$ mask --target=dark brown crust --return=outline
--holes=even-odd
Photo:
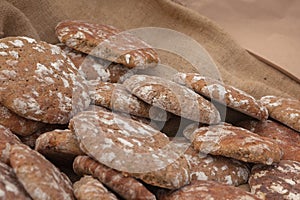
[[[169,194],[161,195],[164,196],[160,199],[163,200],[198,200],[202,199],[217,200],[222,199],[239,200],[243,199],[252,200],[260,200],[256,196],[250,193],[236,187],[230,186],[212,181],[196,181],[191,184],[184,187]]]
[[[24,144],[32,148],[33,150],[35,147],[36,140],[41,134],[52,131],[56,129],[60,129],[62,130],[67,128],[67,125],[53,124],[46,124],[46,126],[42,127],[32,134],[27,136],[19,136],[19,137],[23,144]]]
[[[222,183],[230,185],[236,186],[247,183],[250,171],[247,166],[243,163],[234,159],[226,158],[227,157],[209,155],[200,153],[195,150],[191,147],[189,147],[184,155],[190,164],[190,173],[191,181],[204,180],[216,181]]]
[[[134,74],[135,70],[131,70],[124,66],[120,64],[114,63],[80,52],[68,47],[63,44],[58,44],[58,45],[69,57],[74,64],[78,69],[78,70],[82,72],[84,77],[88,80],[100,80],[105,82],[109,82],[113,83],[122,82],[127,78]]]
[[[252,193],[263,199],[300,199],[300,163],[295,161],[283,160],[279,163],[269,166],[261,165],[257,165],[253,167],[249,181],[250,188]]]
[[[104,187],[100,181],[90,176],[84,176],[78,181],[73,184],[74,192],[75,196],[77,200],[97,200],[95,199],[104,200],[118,200],[118,199],[114,194],[110,192]]]
[[[136,96],[149,104],[153,105],[160,108],[179,116],[195,121],[207,124],[215,124],[220,122],[220,116],[218,110],[214,106],[214,105],[199,95],[187,88],[183,86],[177,84],[171,81],[163,79],[159,77],[150,76],[144,75],[134,75],[129,78],[123,83],[127,90]]]
[[[286,126],[274,121],[269,120],[265,121],[259,121],[250,120],[246,121],[243,121],[237,124],[237,125],[247,129],[261,136],[266,137],[267,137],[274,140],[279,146],[282,149],[283,153],[282,160],[292,160],[300,162],[300,134],[292,129]]]
[[[32,134],[38,130],[39,129],[45,126],[45,124],[40,122],[27,119],[20,116],[14,113],[2,105],[0,103],[0,124],[8,128],[14,133],[20,136],[27,136]]]
[[[226,105],[231,108],[250,116],[260,120],[266,120],[268,117],[268,113],[265,107],[261,103],[245,92],[233,87],[233,86],[226,85],[216,80],[212,79],[208,77],[204,77],[199,74],[193,73],[178,73],[174,76],[173,80],[178,83],[186,86],[192,89],[196,92],[206,97],[214,100]]]
[[[112,26],[107,25],[87,23],[88,22],[66,20],[58,24],[56,28],[56,34],[61,42],[72,48],[85,53],[114,62],[120,63],[129,68],[144,68],[152,66],[156,66],[159,61],[158,55],[148,44],[127,32],[123,32],[119,30]]]
[[[10,153],[10,163],[15,172],[18,179],[33,199],[62,199],[66,200],[70,199],[74,199],[72,187],[71,183],[67,177],[62,175],[60,171],[56,167],[37,152],[24,145],[18,145],[14,144],[16,145],[12,145]]]
[[[177,189],[181,187],[190,183],[190,173],[189,164],[185,157],[180,157],[171,164],[159,170],[145,173],[132,173],[131,175],[139,179],[148,184],[159,187],[163,188],[172,189]]]
[[[174,151],[177,147],[173,145],[170,142],[167,136],[160,132],[145,124],[117,114],[115,113],[103,111],[98,109],[97,111],[84,111],[74,117],[70,122],[70,128],[75,134],[80,144],[82,151],[91,156],[96,160],[103,164],[123,172],[136,173],[142,173],[156,171],[167,166],[179,157],[178,152]]]
[[[70,160],[74,159],[76,156],[80,155],[84,155],[84,154],[79,147],[79,143],[78,142],[75,135],[69,130],[68,129],[64,130],[61,130],[57,129],[52,131],[44,133],[38,137],[36,141],[35,150],[39,152],[45,156],[45,157],[50,158],[53,160],[57,160],[57,159],[61,160],[65,159]]]
[[[11,146],[11,145],[16,144],[20,144],[21,142],[17,136],[13,134],[10,130],[5,127],[1,125],[0,126],[0,161],[5,163],[8,164],[9,162],[9,154]]]
[[[205,153],[209,153],[213,155],[220,155],[237,159],[246,162],[261,163],[269,165],[275,162],[279,162],[282,156],[282,152],[277,143],[271,139],[257,135],[245,129],[228,125],[217,125],[213,126],[207,127],[202,127],[195,130],[193,134],[191,139],[194,149]]]
[[[126,199],[139,200],[156,200],[155,196],[150,192],[139,182],[135,179],[129,176],[122,175],[122,173],[115,170],[107,167],[95,161],[87,156],[79,156],[74,159],[73,168],[76,173],[80,175],[91,175],[96,178],[105,185],[113,191],[122,197]]]
[[[300,102],[299,100],[284,98],[273,96],[263,96],[260,101],[265,106],[266,106],[270,114],[270,117],[282,123],[299,132],[300,132]]]
[[[17,178],[12,169],[7,165],[1,162],[0,163],[0,199],[7,200],[29,200],[31,199],[27,193],[24,188],[17,179]]]
[[[122,112],[132,115],[146,118],[159,121],[166,121],[170,116],[170,114],[163,110],[157,107],[150,105],[131,94],[125,89],[123,85],[115,83],[111,83],[96,80],[88,82],[91,100],[96,105],[105,107],[111,110]]]
[[[1,78],[0,87],[0,103],[17,114],[28,119],[54,124],[66,124],[73,115],[89,106],[90,101],[86,86],[83,78],[68,57],[62,52],[60,48],[42,41],[38,42],[30,38],[24,37],[7,37],[0,40],[1,47],[0,64],[1,68],[0,73]]]

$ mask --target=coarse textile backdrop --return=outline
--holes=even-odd
[[[300,100],[300,84],[282,72],[263,62],[257,59],[251,55],[244,49],[229,35],[220,27],[206,17],[173,2],[169,0],[59,0],[0,0],[0,37],[23,35],[46,41],[54,44],[58,42],[54,32],[55,27],[58,22],[67,19],[76,19],[99,23],[110,24],[125,30],[143,27],[161,27],[171,29],[185,34],[194,39],[206,49],[216,64],[221,75],[221,79],[226,83],[241,89],[251,94],[257,98],[266,95],[290,96]],[[189,72],[198,71],[184,61],[173,58],[173,55],[162,52],[162,60],[178,70]]]

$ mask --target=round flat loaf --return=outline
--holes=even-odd
[[[195,121],[207,124],[215,124],[220,122],[220,116],[218,111],[213,104],[191,90],[183,86],[177,84],[171,81],[163,79],[159,77],[150,76],[144,75],[134,75],[129,78],[123,83],[127,90],[136,96],[149,104],[153,105],[160,108],[179,116]]]
[[[283,160],[278,163],[270,166],[260,165],[255,165],[252,169],[251,175],[249,180],[249,184],[251,189],[251,193],[255,194],[257,196],[262,199],[278,199],[296,200],[300,199],[300,163],[295,161]]]
[[[25,118],[46,123],[57,124],[66,124],[74,114],[86,108],[90,102],[87,87],[84,83],[84,79],[79,73],[77,69],[67,56],[63,53],[59,47],[41,41],[37,42],[31,38],[23,37],[7,37],[0,40],[0,95],[0,103],[8,109]]]
[[[9,153],[11,145],[16,144],[20,144],[21,142],[17,136],[12,133],[9,129],[1,125],[0,126],[0,161],[5,163],[8,164],[9,162]]]
[[[137,178],[148,184],[159,187],[163,188],[172,189],[177,189],[181,187],[190,183],[190,168],[189,164],[187,160],[183,155],[182,157],[180,157],[169,165],[161,169],[154,171],[143,173],[130,173],[133,177]]]
[[[52,131],[56,129],[62,129],[62,130],[67,128],[67,125],[51,124],[47,124],[47,125],[37,130],[37,131],[30,135],[26,136],[19,136],[19,137],[23,144],[24,144],[32,148],[33,149],[35,148],[35,144],[37,139],[41,134]]]
[[[266,108],[258,101],[250,95],[245,92],[238,89],[232,86],[226,85],[216,80],[212,79],[208,77],[204,77],[199,74],[195,73],[178,73],[174,75],[173,80],[178,83],[192,89],[196,92],[204,96],[227,106],[233,109],[260,120],[264,120],[268,118],[268,113]]]
[[[16,145],[12,145],[10,153],[10,163],[18,179],[22,184],[28,193],[34,200],[38,200],[63,199],[65,200],[74,199],[72,186],[70,181],[64,176],[62,174],[52,163],[45,159],[42,155],[35,151],[24,145],[18,145],[14,144]]]
[[[229,157],[246,162],[260,163],[270,165],[274,162],[279,162],[282,156],[282,152],[278,144],[271,139],[270,138],[262,137],[245,129],[229,125],[228,124],[224,125],[220,124],[222,125],[218,125],[207,127],[202,127],[195,130],[191,136],[191,141],[194,149],[201,152],[210,154],[215,155],[219,155]]]
[[[14,133],[20,136],[27,136],[32,134],[38,130],[46,125],[46,124],[40,122],[27,119],[16,114],[12,112],[8,109],[2,105],[0,103],[0,124],[8,128]]]
[[[103,184],[96,179],[91,176],[84,176],[78,181],[73,184],[74,192],[75,196],[77,200],[94,200],[98,199],[105,200],[118,200],[118,198],[112,193],[107,190],[103,185]]]
[[[274,121],[269,120],[265,121],[261,121],[250,120],[246,121],[243,121],[238,124],[237,125],[247,129],[261,136],[270,138],[274,140],[279,146],[282,149],[283,153],[282,160],[292,160],[300,162],[300,134],[292,129],[291,129],[286,126]]]
[[[119,172],[106,166],[101,164],[98,162],[87,156],[79,156],[75,158],[73,164],[73,168],[75,172],[79,175],[91,175],[96,178],[106,186],[117,194],[125,199],[140,200],[140,199],[147,200],[156,200],[155,196],[141,183],[135,179],[130,176],[126,176]]]
[[[7,165],[1,162],[0,163],[0,199],[3,200],[29,200],[31,199],[23,187],[17,179],[16,176],[11,168]]]
[[[42,134],[37,138],[35,146],[35,150],[39,152],[45,156],[46,157],[51,159],[52,160],[58,160],[62,162],[65,161],[73,161],[74,158],[79,155],[83,155],[84,154],[79,147],[79,144],[77,140],[75,135],[68,129],[62,130],[57,129],[52,131],[48,132]]]
[[[130,70],[129,68],[123,66],[123,65],[104,60],[103,59],[88,55],[68,47],[63,44],[58,44],[58,45],[66,54],[71,60],[74,64],[87,80],[98,80],[106,82],[113,82],[111,83],[123,82],[125,79],[134,74],[134,70]]]
[[[299,132],[300,132],[300,101],[292,99],[284,98],[273,96],[263,96],[260,101],[268,110],[271,118],[272,118]]]
[[[70,129],[75,133],[80,144],[80,148],[87,154],[99,162],[116,170],[132,174],[146,182],[159,185],[166,188],[175,189],[180,187],[189,183],[189,179],[187,161],[179,156],[184,151],[169,141],[167,136],[150,126],[134,120],[109,112],[99,110],[97,111],[85,111],[78,114],[70,121]],[[152,177],[155,173],[155,179]],[[163,184],[160,180],[164,180]]]
[[[166,121],[170,116],[170,114],[163,110],[159,108],[146,103],[130,93],[121,84],[104,82],[95,80],[96,81],[88,81],[89,88],[89,92],[92,103],[96,105],[101,106],[107,108],[111,110],[122,112],[132,115],[146,118],[159,121]]]
[[[196,181],[191,184],[184,187],[169,194],[163,195],[162,200],[198,200],[202,199],[213,200],[218,200],[222,199],[227,200],[260,200],[256,196],[250,193],[236,187],[231,186],[212,181]]]
[[[247,183],[249,175],[249,170],[247,166],[241,162],[237,160],[224,157],[220,156],[214,156],[200,153],[195,150],[190,146],[184,154],[185,158],[189,161],[190,167],[190,175],[191,181],[204,180],[216,181],[222,183],[230,185],[237,186]]]
[[[95,24],[80,21],[70,20],[66,20],[58,24],[56,28],[56,34],[61,42],[72,48],[81,52],[95,56],[103,59],[122,64],[129,68],[144,68],[156,66],[159,61],[157,53],[153,50],[151,46],[146,43],[128,32],[123,32],[114,27],[109,25]]]

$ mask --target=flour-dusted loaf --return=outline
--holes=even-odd
[[[275,96],[265,96],[260,99],[262,104],[266,106],[270,114],[270,117],[282,123],[299,132],[300,132],[300,101],[295,99],[283,98]]]
[[[255,165],[252,169],[251,175],[249,180],[249,184],[251,189],[251,193],[256,194],[260,199],[285,200],[295,200],[300,199],[300,163],[296,161],[284,160],[271,166],[261,165]]]
[[[89,88],[89,92],[92,103],[96,105],[104,107],[114,111],[124,112],[125,113],[136,116],[150,119],[160,121],[166,121],[170,116],[170,114],[163,110],[159,108],[146,103],[138,98],[127,91],[123,85],[115,83],[101,82],[103,81],[94,80],[92,81],[88,81]]]
[[[196,181],[191,184],[181,188],[181,189],[162,195],[162,200],[199,200],[201,199],[218,200],[222,199],[227,200],[257,200],[261,199],[252,194],[236,187],[231,186],[213,181]]]
[[[119,195],[125,199],[140,200],[154,200],[156,199],[154,195],[141,183],[132,177],[123,175],[122,172],[117,171],[102,164],[92,159],[87,156],[79,156],[74,159],[73,168],[76,173],[80,175],[90,175],[96,178],[106,186]]]
[[[190,173],[191,181],[204,180],[216,181],[222,183],[230,185],[237,186],[247,183],[249,175],[249,171],[248,167],[244,163],[234,159],[228,158],[221,156],[216,156],[200,153],[194,149],[190,146],[184,154],[184,155],[189,162],[190,166]]]
[[[94,158],[94,159],[107,166],[132,175],[150,184],[171,189],[181,188],[180,187],[189,183],[189,174],[187,162],[184,158],[180,158],[180,148],[172,144],[169,140],[167,136],[150,126],[115,113],[99,110],[95,111],[85,111],[75,116],[70,122],[70,128],[76,135],[82,151]]]
[[[24,144],[32,148],[33,150],[35,147],[36,141],[39,136],[44,133],[52,131],[56,129],[58,129],[63,130],[67,128],[67,125],[53,124],[46,124],[45,126],[37,130],[37,131],[30,135],[26,136],[19,136],[19,137],[23,144]]]
[[[27,119],[18,115],[10,110],[4,106],[0,104],[0,124],[8,128],[14,133],[20,136],[27,136],[32,134],[46,125],[46,124],[40,122]]]
[[[177,189],[181,187],[190,183],[190,168],[189,164],[187,160],[184,156],[182,156],[173,161],[172,163],[167,166],[162,168],[163,169],[158,169],[154,171],[145,172],[141,173],[128,173],[138,179],[139,179],[148,184],[159,187],[163,188],[172,189]]]
[[[32,199],[30,197],[16,177],[15,173],[13,172],[12,168],[5,164],[0,161],[0,199],[3,200],[28,200]]]
[[[66,129],[65,130],[55,129],[55,130],[48,132],[46,132],[42,134],[37,138],[35,146],[35,150],[39,152],[45,156],[46,157],[51,159],[52,160],[58,160],[62,161],[66,160],[73,160],[76,156],[84,154],[79,147],[79,144],[76,137],[70,130]]]
[[[194,131],[190,139],[192,143],[194,149],[204,153],[208,153],[214,155],[220,155],[237,159],[245,162],[262,163],[270,166],[274,162],[279,162],[282,156],[282,152],[278,144],[271,139],[266,137],[262,137],[245,129],[226,124],[226,125],[221,124],[213,126],[206,127],[202,127]]]
[[[28,193],[34,200],[38,200],[43,199],[43,200],[58,199],[70,200],[74,198],[72,186],[70,180],[59,171],[51,162],[47,160],[40,154],[38,152],[31,149],[28,146],[20,144],[15,144],[11,147],[9,160],[12,167],[18,179],[22,184]]]
[[[192,89],[196,92],[204,96],[227,106],[238,111],[255,118],[260,120],[264,120],[268,118],[268,113],[266,108],[262,104],[249,94],[232,86],[223,83],[217,80],[207,77],[202,76],[196,73],[178,73],[174,75],[173,80],[178,83],[186,86]]]
[[[94,200],[98,199],[105,200],[118,200],[118,199],[114,194],[107,190],[103,184],[98,180],[94,178],[91,176],[84,176],[78,181],[73,184],[74,192],[75,196],[77,200]]]
[[[21,142],[19,138],[15,135],[7,128],[1,125],[0,126],[0,161],[5,163],[8,164],[9,162],[9,154],[11,146],[11,145],[16,144],[21,144]]]
[[[132,69],[130,69],[120,64],[115,63],[105,60],[77,51],[62,44],[58,44],[59,47],[66,53],[74,64],[87,80],[100,80],[106,82],[110,82],[114,83],[118,82],[122,82],[128,77],[134,74],[136,70]]]
[[[56,28],[56,34],[61,42],[72,48],[85,53],[107,60],[118,63],[120,63],[129,68],[144,68],[156,66],[159,61],[158,55],[157,54],[152,47],[137,37],[128,32],[122,31],[110,25],[97,24],[80,21],[72,20],[67,20],[59,23]]]
[[[300,134],[296,131],[280,123],[271,120],[263,121],[250,120],[246,121],[243,121],[237,124],[240,126],[249,130],[261,136],[270,138],[274,140],[279,146],[282,149],[283,153],[282,160],[292,160],[300,162]]]
[[[185,87],[168,80],[159,77],[144,75],[134,75],[129,78],[123,83],[127,90],[136,96],[149,104],[153,105],[160,108],[179,116],[195,121],[208,124],[214,124],[220,122],[220,116],[218,111],[213,104],[191,90]]]
[[[1,79],[0,84],[0,103],[17,114],[28,119],[54,124],[66,124],[73,115],[89,106],[90,101],[86,84],[85,86],[83,77],[79,73],[77,69],[67,56],[61,50],[58,46],[52,45],[45,42],[39,41],[38,42],[33,39],[25,37],[7,37],[0,40],[0,75]]]

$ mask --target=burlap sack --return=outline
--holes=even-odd
[[[60,0],[0,0],[0,37],[15,35],[26,35],[52,43],[56,43],[57,40],[54,34],[54,27],[60,21],[66,19],[78,19],[107,24],[111,24],[122,29],[129,29],[141,27],[162,27],[171,29],[185,34],[193,38],[207,50],[216,64],[219,71],[224,82],[235,86],[248,92],[258,98],[264,95],[270,95],[291,96],[300,100],[300,84],[284,73],[257,59],[251,55],[234,41],[234,40],[212,21],[192,11],[169,0]],[[162,54],[163,59],[172,66],[182,71],[195,71],[195,69],[173,58],[168,54]]]

